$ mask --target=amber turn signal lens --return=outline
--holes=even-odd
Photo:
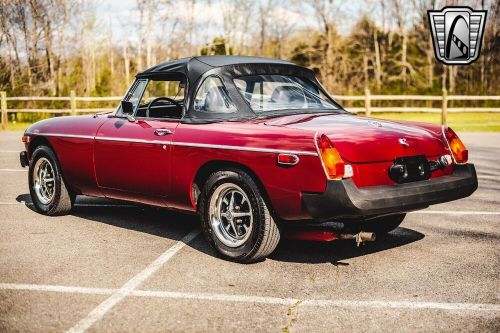
[[[444,133],[449,145],[451,151],[455,160],[455,162],[460,164],[467,163],[468,159],[468,151],[465,146],[454,131],[449,127],[444,129]]]
[[[317,138],[318,151],[323,162],[324,167],[326,173],[330,179],[340,179],[344,177],[345,164],[337,150],[333,144],[327,136],[323,134]]]
[[[30,137],[28,136],[23,136],[22,138],[22,142],[25,143],[29,143]]]

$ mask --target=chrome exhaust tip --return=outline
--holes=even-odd
[[[353,239],[356,241],[358,248],[362,243],[366,242],[370,242],[375,241],[376,237],[376,233],[371,232],[362,231],[356,234],[340,234],[339,238],[344,239]]]

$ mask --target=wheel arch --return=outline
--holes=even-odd
[[[28,147],[28,155],[31,160],[32,155],[36,148],[40,146],[44,145],[48,147],[57,155],[53,147],[50,143],[48,139],[42,136],[37,136],[32,139],[31,139],[29,144]]]
[[[235,169],[240,170],[248,174],[256,184],[260,190],[266,202],[269,206],[270,210],[274,212],[271,201],[269,197],[265,187],[255,172],[250,168],[244,164],[232,161],[222,160],[213,160],[207,162],[200,167],[197,172],[191,186],[190,193],[192,202],[193,202],[197,208],[197,205],[199,194],[202,190],[203,186],[207,180],[210,175],[215,172],[230,169]]]
[[[47,138],[43,136],[36,136],[30,140],[28,147],[28,156],[30,160],[32,159],[32,155],[35,150],[39,147],[41,146],[45,146],[49,148],[54,154],[60,170],[62,177],[66,183],[67,187],[68,185],[68,190],[69,190],[73,193],[78,193],[79,191],[72,187],[70,183],[65,176],[65,173],[62,166],[60,161],[60,157],[56,150]]]

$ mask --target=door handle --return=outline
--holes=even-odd
[[[154,134],[158,136],[163,136],[167,135],[172,134],[172,131],[168,129],[162,128],[158,128],[160,129],[155,129]]]

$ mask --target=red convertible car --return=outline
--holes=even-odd
[[[223,257],[240,262],[251,262],[263,259],[273,252],[283,234],[305,239],[330,240],[338,238],[355,238],[360,242],[395,229],[403,220],[407,212],[469,196],[478,186],[474,165],[467,163],[468,151],[450,127],[399,121],[383,121],[351,114],[336,103],[318,81],[312,71],[285,61],[254,57],[202,56],[165,62],[139,73],[115,113],[60,117],[37,122],[28,128],[23,137],[26,149],[20,156],[22,167],[29,166],[29,186],[34,207],[44,215],[60,215],[70,213],[77,194],[119,199],[199,214],[206,239]]]

